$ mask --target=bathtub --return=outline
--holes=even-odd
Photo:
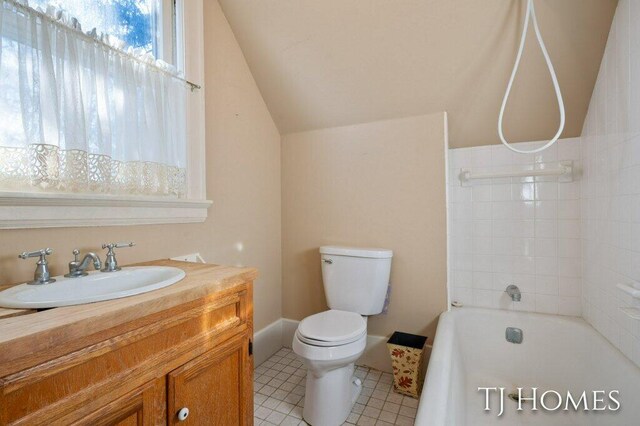
[[[570,317],[463,307],[441,314],[416,419],[417,426],[462,425],[605,425],[640,425],[640,369],[609,343],[582,319]],[[530,399],[536,386],[536,411],[532,410],[534,402],[524,401],[519,412],[517,401],[507,397],[518,387],[523,388],[521,395]],[[521,344],[506,342],[505,333],[506,327],[517,327],[523,330],[523,340]],[[540,401],[541,394],[551,390],[558,392],[559,397],[550,391],[544,398],[545,410]],[[616,412],[614,399],[621,405]],[[503,414],[498,416],[502,399]],[[578,410],[573,409],[573,402],[578,402]],[[500,388],[504,388],[504,399],[500,395]],[[594,411],[594,405],[605,410]],[[586,391],[584,400],[580,400],[583,391]],[[560,408],[552,410],[560,402]]]

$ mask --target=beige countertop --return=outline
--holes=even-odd
[[[51,309],[38,312],[24,310],[0,309],[0,377],[4,376],[63,354],[68,351],[74,341],[81,343],[91,340],[109,338],[107,331],[139,319],[203,297],[222,296],[227,293],[232,293],[237,286],[255,280],[257,273],[256,268],[244,268],[163,260],[136,264],[136,266],[173,266],[184,270],[186,274],[185,278],[179,282],[168,287],[139,295],[107,301]]]

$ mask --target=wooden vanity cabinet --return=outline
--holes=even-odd
[[[166,379],[162,377],[151,382],[127,394],[120,397],[99,409],[77,421],[74,421],[70,424],[77,425],[93,425],[97,426],[116,425],[120,426],[153,425],[165,424],[166,414]]]
[[[252,282],[245,282],[231,287],[106,330],[66,342],[66,348],[57,348],[61,355],[0,378],[0,425],[175,425],[251,425],[253,421],[253,361],[251,340],[253,331],[252,310]],[[189,409],[186,418],[180,419],[178,414],[183,407]],[[28,355],[23,362],[29,364]]]
[[[244,425],[251,424],[253,419],[252,378],[251,372],[247,370],[251,364],[248,360],[249,339],[245,337],[237,337],[227,342],[218,349],[213,350],[184,365],[173,371],[168,376],[168,399],[169,425],[202,425],[206,424],[227,425]],[[189,415],[185,420],[181,421],[178,416],[179,411],[186,407],[189,411]]]

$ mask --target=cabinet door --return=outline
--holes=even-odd
[[[160,378],[124,395],[105,406],[82,419],[71,424],[75,425],[110,426],[114,425],[121,426],[137,426],[162,425],[166,424],[166,380],[164,376]]]
[[[168,375],[168,411],[169,425],[219,425],[223,426],[238,425],[250,425],[253,420],[253,401],[252,382],[253,367],[252,357],[249,353],[249,332],[247,331],[175,370]],[[188,416],[184,417],[188,409]]]

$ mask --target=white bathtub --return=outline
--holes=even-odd
[[[487,425],[499,424],[506,425],[530,424],[537,425],[640,425],[640,370],[583,320],[578,318],[464,307],[454,309],[441,315],[416,420],[418,426]],[[593,408],[593,391],[606,391],[595,395],[599,398],[604,397],[604,402],[595,404],[598,409],[607,406],[613,409],[617,405],[608,397],[611,390],[618,390],[620,395],[612,394],[620,403],[619,411],[583,411],[583,403],[577,411],[569,405],[569,411],[564,411],[567,390],[577,402],[583,391],[587,391],[588,408]],[[523,411],[517,411],[518,403],[507,398],[507,394],[518,387],[524,388],[523,395],[530,397],[533,387],[537,387],[538,411],[533,411],[531,402],[522,404]],[[554,390],[562,394],[563,402],[558,411],[545,411],[539,402],[540,395],[547,390]],[[498,391],[491,391],[490,406],[492,411],[485,411],[485,391],[478,391],[478,387],[505,387],[504,414],[498,418],[499,404]],[[523,330],[523,342],[519,344],[510,343],[505,340],[505,327],[517,327]],[[545,398],[545,405],[552,409],[557,403],[557,396],[550,393]]]

